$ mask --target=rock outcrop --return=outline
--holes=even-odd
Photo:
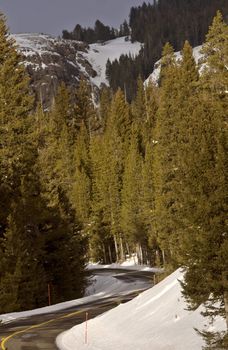
[[[58,86],[62,82],[71,87],[76,87],[82,78],[88,80],[90,83],[90,79],[98,75],[84,55],[90,47],[86,43],[55,38],[48,35],[27,33],[25,34],[16,34],[11,36],[15,39],[19,51],[22,55],[23,63],[25,65],[31,79],[31,87],[36,96],[37,100],[42,104],[45,109],[50,108]]]

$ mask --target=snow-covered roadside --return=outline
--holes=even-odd
[[[62,350],[99,350],[161,350],[200,350],[203,345],[203,341],[193,328],[213,330],[226,330],[226,325],[224,319],[218,318],[212,327],[207,319],[201,316],[202,307],[192,312],[186,310],[186,304],[181,294],[181,288],[179,280],[183,279],[182,271],[178,270],[157,285],[141,294],[136,298],[125,304],[121,304],[117,307],[101,316],[91,320],[88,323],[88,343],[85,345],[85,324],[81,324],[62,334],[57,338],[57,345]]]
[[[12,313],[0,315],[0,320],[4,323],[10,322],[16,319],[28,317],[41,314],[49,313],[81,305],[88,302],[94,301],[98,299],[121,294],[127,294],[134,291],[139,290],[143,290],[149,287],[149,283],[140,280],[136,282],[128,283],[124,282],[124,280],[116,278],[119,275],[114,272],[109,271],[109,273],[104,275],[96,275],[91,278],[90,282],[91,282],[86,291],[85,296],[86,297],[75,300],[65,302],[54,305],[32,310],[21,312]],[[122,266],[117,264],[107,265],[88,265],[87,269],[98,269],[107,268],[112,270],[119,269],[140,270],[144,270],[147,268],[144,266],[131,265],[134,264],[130,261],[125,263],[131,266],[126,267],[124,264]]]

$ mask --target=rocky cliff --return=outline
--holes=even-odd
[[[90,47],[86,44],[81,42],[65,40],[59,38],[55,38],[48,35],[27,33],[25,34],[18,34],[12,35],[16,42],[18,49],[21,53],[23,58],[23,62],[31,78],[31,87],[37,98],[45,108],[49,108],[52,102],[58,86],[60,82],[64,82],[68,86],[76,87],[81,78],[89,80],[98,75],[84,55]]]
[[[31,87],[37,97],[37,101],[41,102],[44,108],[49,108],[52,104],[57,88],[60,82],[64,82],[67,86],[76,87],[82,78],[86,79],[91,84],[94,94],[95,98],[99,87],[103,84],[108,84],[105,74],[106,64],[108,59],[112,61],[119,58],[122,54],[130,54],[135,57],[139,52],[141,47],[140,43],[131,43],[128,37],[122,37],[105,42],[89,45],[85,43],[71,40],[65,40],[60,38],[56,38],[49,35],[25,33],[12,35],[16,42],[18,49],[22,53],[23,62],[26,67],[31,78]]]

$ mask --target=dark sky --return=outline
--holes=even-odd
[[[96,19],[100,19],[103,23],[111,26],[118,27],[126,17],[127,20],[131,6],[137,6],[142,4],[143,0],[0,0],[0,11],[6,15],[8,21],[8,25],[12,33],[31,32],[41,32],[56,35],[60,35],[63,29],[73,29],[76,24],[79,23],[83,26],[93,26]],[[151,0],[143,1],[153,3]]]

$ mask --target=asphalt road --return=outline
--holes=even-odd
[[[58,349],[55,342],[57,335],[70,328],[85,321],[86,313],[88,313],[88,319],[93,318],[107,311],[121,303],[129,301],[139,293],[139,291],[124,296],[122,295],[117,295],[106,298],[101,298],[95,301],[87,303],[74,307],[51,313],[39,315],[17,320],[0,326],[1,350],[56,350]],[[153,273],[149,272],[130,271],[120,270],[97,270],[89,271],[89,274],[94,275],[116,274],[116,277],[122,279],[126,282],[131,282],[131,283],[140,279],[148,282],[148,288],[152,283]]]

